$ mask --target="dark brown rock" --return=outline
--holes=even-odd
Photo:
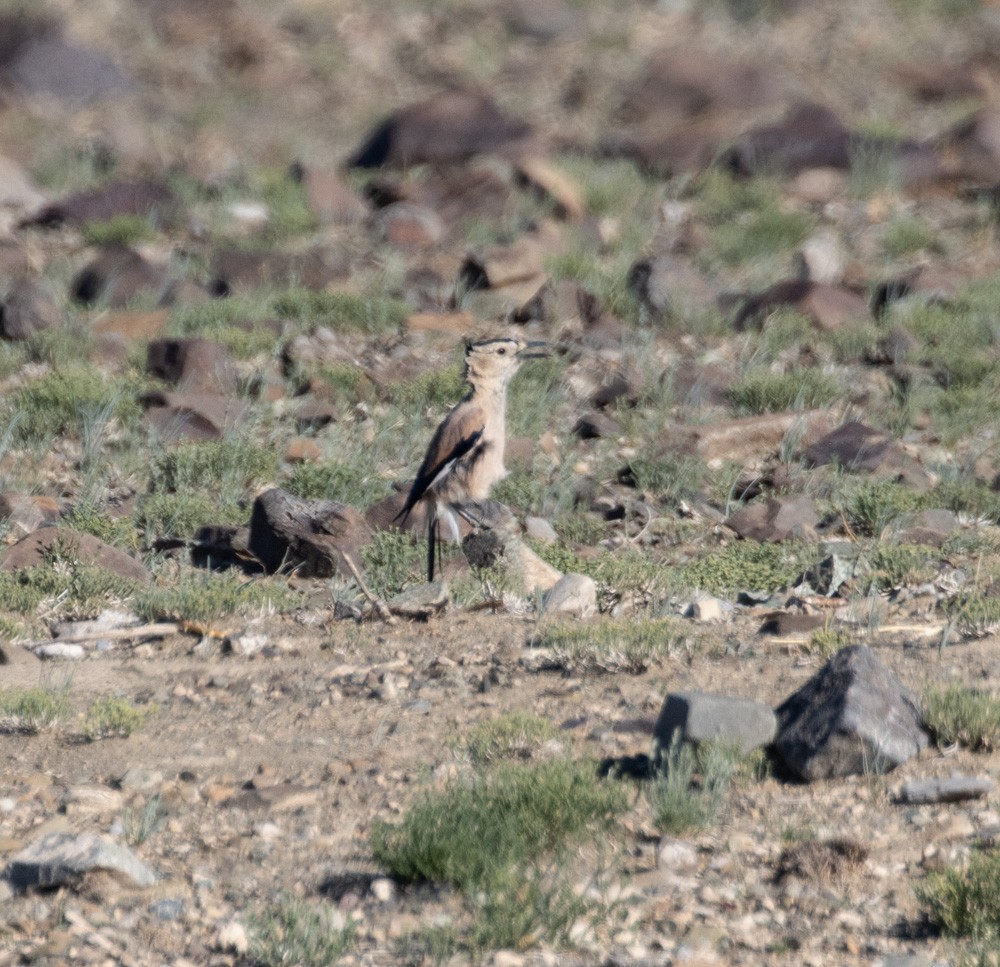
[[[739,137],[723,158],[723,163],[735,173],[744,176],[779,172],[789,176],[810,168],[825,168],[850,169],[852,140],[850,133],[833,111],[821,105],[807,102],[793,107],[780,122],[754,128]]]
[[[365,512],[365,520],[373,531],[402,530],[422,535],[427,533],[426,509],[424,504],[418,503],[403,522],[398,519],[406,502],[408,494],[406,490],[401,490],[371,505]],[[468,532],[468,525],[460,519],[459,524]]]
[[[940,548],[960,527],[957,516],[954,512],[944,509],[927,509],[908,516],[903,522],[901,529],[894,539],[900,543],[917,544]]]
[[[621,424],[605,413],[597,411],[580,417],[573,427],[573,433],[582,439],[597,439],[618,437],[621,433]]]
[[[748,297],[732,323],[737,331],[760,325],[769,314],[782,307],[788,307],[809,318],[817,328],[827,332],[834,331],[853,321],[869,318],[871,314],[868,303],[862,295],[849,288],[803,279],[794,279],[780,282],[761,293]]]
[[[815,528],[819,522],[819,515],[814,501],[809,496],[791,496],[787,497],[773,497],[766,500],[748,503],[724,522],[743,538],[764,542],[779,542],[794,538],[807,540],[815,537]]]
[[[374,220],[375,229],[379,238],[396,248],[411,249],[428,247],[439,243],[444,237],[446,229],[443,220],[433,209],[417,204],[405,202],[396,202],[381,209]]]
[[[782,637],[807,633],[822,627],[827,623],[827,617],[821,613],[810,613],[791,611],[779,611],[766,615],[757,633]]]
[[[712,310],[717,307],[718,291],[688,260],[679,255],[667,253],[649,259],[640,260],[631,267],[628,277],[629,288],[644,306],[657,317],[662,316],[685,318]]]
[[[151,575],[141,563],[124,552],[106,544],[92,535],[63,527],[45,526],[29,534],[8,548],[0,558],[0,571],[12,571],[31,567],[46,566],[54,554],[113,572],[141,584],[149,584],[152,580]]]
[[[53,227],[66,223],[81,226],[91,222],[107,221],[124,214],[143,217],[158,225],[172,223],[179,213],[180,203],[173,191],[165,183],[142,179],[129,181],[112,181],[101,188],[72,194],[45,207],[27,223]]]
[[[89,264],[76,275],[71,286],[72,299],[88,305],[100,302],[112,308],[124,308],[140,297],[152,297],[159,303],[169,302],[171,280],[164,270],[148,262],[138,253],[123,245],[116,244],[107,247]]]
[[[364,143],[347,163],[349,167],[374,168],[386,166],[404,167],[416,164],[463,161],[477,154],[508,149],[526,140],[530,134],[530,127],[525,123],[506,114],[486,95],[455,90],[441,93],[401,109],[379,124]]]
[[[147,351],[147,372],[175,386],[178,392],[188,394],[228,394],[236,391],[236,375],[232,359],[227,348],[211,340],[196,338],[169,338],[150,341]]]
[[[5,338],[11,340],[22,340],[59,325],[63,320],[63,314],[47,289],[37,281],[29,278],[22,278],[14,282],[0,306],[0,330]]]
[[[300,285],[308,289],[320,290],[345,275],[348,269],[344,254],[316,247],[300,256],[273,251],[259,252],[239,249],[223,250],[215,258],[210,291],[217,296],[249,292],[270,286]]]
[[[304,500],[278,488],[272,488],[259,495],[254,503],[251,516],[248,548],[270,575],[283,568],[303,576],[328,577],[336,573],[350,577],[350,570],[344,563],[344,554],[348,555],[359,570],[364,565],[359,552],[371,539],[373,532],[359,512],[343,503],[326,500]]]
[[[162,441],[185,440],[208,441],[221,439],[227,431],[238,425],[246,414],[247,406],[245,402],[216,394],[198,393],[149,392],[139,400],[145,408],[147,420]]]
[[[857,421],[850,421],[837,428],[806,448],[804,458],[810,466],[820,466],[835,463],[847,469],[873,471],[881,465],[895,445],[889,437]]]

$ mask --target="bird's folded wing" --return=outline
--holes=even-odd
[[[430,488],[450,472],[456,462],[475,448],[482,438],[485,427],[485,415],[479,406],[465,406],[459,405],[438,428],[428,448],[427,453],[409,492],[405,505],[396,519],[404,519]]]

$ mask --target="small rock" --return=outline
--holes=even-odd
[[[370,890],[373,896],[381,903],[388,903],[392,901],[396,894],[396,887],[393,881],[384,877],[380,877],[373,880],[370,886]]]
[[[160,786],[164,780],[163,773],[157,770],[134,765],[127,770],[117,782],[121,789],[143,792],[148,792]]]
[[[242,924],[234,920],[223,924],[219,929],[216,939],[216,948],[224,952],[233,952],[239,955],[247,954],[249,943],[246,931]]]
[[[558,535],[551,523],[542,517],[530,516],[524,520],[525,528],[525,533],[527,537],[545,544],[555,544],[558,540]]]
[[[270,640],[268,636],[262,633],[243,632],[231,635],[226,639],[226,650],[233,654],[246,657],[258,654],[266,648]]]
[[[935,779],[912,780],[905,783],[898,792],[897,799],[900,803],[913,804],[956,802],[973,799],[981,799],[991,794],[994,788],[993,780],[966,776],[953,776],[948,778]]]
[[[446,608],[450,600],[450,593],[447,583],[443,581],[435,581],[408,588],[391,598],[386,604],[391,613],[409,619],[424,620]]]
[[[812,281],[834,285],[840,283],[844,275],[845,259],[843,249],[837,236],[831,231],[820,231],[806,240],[796,254],[801,277]]]
[[[684,615],[702,623],[714,623],[722,621],[724,617],[722,603],[717,597],[705,596],[693,601],[685,610]]]
[[[698,864],[697,853],[694,847],[685,841],[666,837],[661,839],[657,846],[656,854],[658,867],[662,870],[668,871],[687,870],[695,868]]]
[[[587,575],[569,573],[562,576],[544,595],[542,601],[542,611],[547,614],[558,613],[569,613],[584,617],[594,613],[597,609],[597,589],[595,581]]]

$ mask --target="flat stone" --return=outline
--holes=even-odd
[[[387,601],[386,605],[391,613],[409,619],[426,619],[446,608],[450,600],[449,590],[445,581],[435,581],[418,585],[404,590]]]
[[[654,740],[661,749],[669,748],[675,733],[679,730],[681,740],[695,743],[717,741],[734,744],[744,754],[758,747],[768,745],[775,736],[776,722],[774,711],[765,704],[751,700],[699,692],[668,693],[653,731]]]
[[[721,621],[724,617],[722,603],[719,599],[711,596],[705,596],[692,601],[684,612],[685,616],[704,623],[713,623]]]
[[[949,778],[913,780],[904,783],[897,795],[898,802],[912,804],[954,802],[984,798],[993,792],[995,785],[993,780],[968,776],[953,776]]]
[[[12,858],[8,874],[9,879],[18,887],[53,887],[71,881],[92,870],[106,870],[135,886],[148,887],[157,881],[154,872],[129,849],[117,843],[108,836],[90,833],[76,835],[69,833],[52,833],[37,840]]]
[[[876,657],[869,647],[857,645],[842,649],[815,676],[783,702],[776,711],[779,725],[775,745],[790,770],[806,781],[875,772],[880,774],[889,771],[927,747],[929,739],[923,727],[918,701]]]
[[[791,538],[804,539],[815,538],[815,529],[820,519],[816,505],[811,497],[801,495],[768,498],[764,501],[755,501],[745,505],[724,522],[743,538],[764,542],[782,542]]]

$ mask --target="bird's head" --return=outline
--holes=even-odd
[[[466,378],[471,381],[490,381],[505,384],[516,372],[520,365],[525,359],[549,356],[547,344],[540,342],[531,342],[515,338],[506,337],[466,343],[465,368]]]

